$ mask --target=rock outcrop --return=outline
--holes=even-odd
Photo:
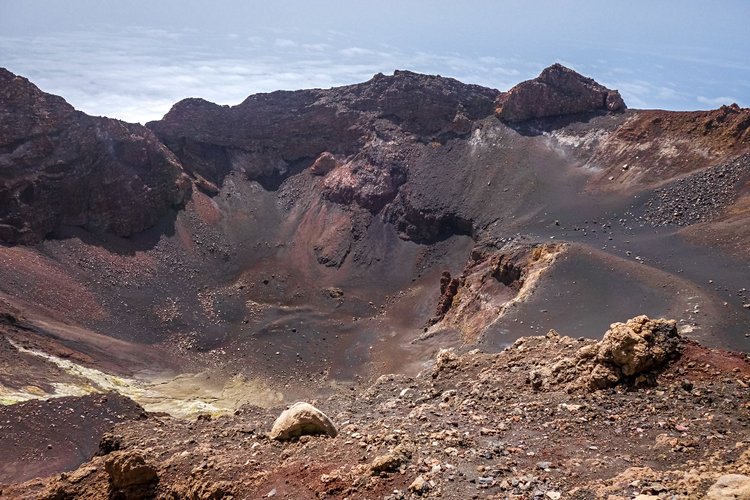
[[[92,117],[77,111],[60,97],[44,93],[26,79],[0,68],[0,241],[8,243],[36,243],[50,233],[64,226],[80,226],[96,232],[103,231],[122,236],[129,236],[150,227],[171,209],[182,204],[189,192],[190,184],[175,156],[146,127],[101,117]]]
[[[287,440],[304,435],[317,435],[322,434],[334,437],[338,434],[337,429],[328,417],[321,411],[309,403],[301,402],[297,402],[288,409],[281,413],[274,423],[271,431],[269,435],[270,438],[282,441]]]
[[[336,167],[338,163],[335,158],[330,152],[324,152],[319,155],[310,168],[310,173],[321,176],[325,175]]]
[[[136,451],[126,451],[124,452],[115,452],[109,455],[105,463],[105,468],[109,478],[110,492],[110,498],[135,499],[147,497],[158,481],[157,468],[148,463],[142,454]]]
[[[529,244],[513,241],[509,243],[484,242],[474,247],[462,273],[459,278],[451,278],[450,274],[443,274],[440,283],[440,296],[434,317],[428,321],[428,325],[435,329],[443,327],[454,327],[460,330],[466,342],[475,342],[492,323],[502,317],[511,305],[526,298],[534,288],[541,274],[551,266],[557,257],[566,247],[562,244]]]
[[[612,112],[624,110],[626,106],[618,91],[609,89],[599,84],[592,79],[583,76],[574,71],[559,64],[555,64],[543,70],[537,78],[523,82],[513,87],[510,91],[499,96],[496,103],[497,107],[496,115],[505,122],[517,122],[532,119],[592,112]]]
[[[707,500],[750,500],[750,476],[738,474],[727,474],[720,477],[717,481],[708,491],[706,497]]]
[[[668,362],[679,356],[681,340],[674,320],[657,319],[651,320],[645,314],[631,319],[624,323],[613,323],[600,341],[580,348],[573,356],[562,358],[550,366],[530,372],[528,380],[535,389],[543,389],[553,385],[564,384],[571,390],[581,389],[592,390],[608,388],[624,382],[629,382],[635,385],[644,385],[653,384],[658,373]],[[550,336],[556,336],[556,332],[550,332]]]

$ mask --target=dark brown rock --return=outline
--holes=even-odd
[[[502,120],[508,122],[517,122],[531,119],[600,111],[614,112],[624,110],[626,106],[618,91],[609,89],[599,84],[592,79],[583,76],[574,71],[559,64],[554,64],[543,71],[537,78],[520,83],[507,92],[498,97],[496,114]]]
[[[189,193],[189,182],[175,157],[143,126],[101,117],[92,117],[77,111],[60,97],[44,93],[26,79],[0,68],[0,241],[12,243],[35,243],[62,226],[79,226],[95,231],[106,231],[122,236],[128,236],[150,227],[170,209],[181,204]]]
[[[369,82],[324,90],[316,89],[252,95],[236,107],[220,106],[201,99],[187,99],[177,103],[163,119],[147,124],[180,159],[187,170],[219,185],[229,171],[238,170],[267,187],[274,187],[293,172],[313,164],[312,173],[324,173],[333,168],[332,157],[351,159],[375,140],[381,150],[383,140],[404,139],[404,134],[413,134],[410,139],[424,141],[466,134],[471,131],[472,121],[492,115],[498,91],[437,76],[422,75],[405,71],[396,71],[393,76],[375,75]],[[392,183],[388,178],[394,176],[394,166],[383,157],[381,162],[371,154],[352,165],[363,175],[354,184],[364,186],[376,179],[375,195],[364,194],[365,205],[380,206],[383,198],[392,196]],[[351,193],[339,196],[334,193],[330,198],[347,204],[353,200]]]
[[[457,278],[452,278],[450,272],[444,271],[441,276],[440,283],[440,298],[437,305],[435,315],[430,321],[431,325],[441,320],[450,309],[453,303],[453,300],[458,290],[460,283]]]

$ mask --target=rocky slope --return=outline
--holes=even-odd
[[[179,497],[217,496],[236,476],[245,496],[287,491],[275,480],[314,450],[308,443],[329,445],[336,466],[313,468],[313,490],[288,490],[292,496],[338,488],[373,498],[407,490],[418,471],[427,486],[461,498],[494,478],[462,484],[471,467],[495,467],[480,457],[490,444],[469,442],[463,476],[445,472],[444,485],[423,460],[411,458],[408,471],[382,481],[352,467],[368,447],[365,466],[400,440],[388,437],[361,446],[353,428],[330,440],[283,446],[253,437],[268,426],[284,402],[315,398],[340,427],[376,428],[385,414],[420,443],[419,420],[405,394],[372,401],[379,413],[355,397],[388,372],[427,398],[436,382],[423,371],[440,348],[455,347],[465,355],[446,386],[476,382],[484,366],[503,405],[519,403],[532,417],[512,449],[534,434],[560,440],[555,453],[570,453],[574,436],[545,433],[549,409],[564,403],[575,375],[569,365],[598,366],[595,385],[630,377],[605,349],[577,349],[590,341],[529,340],[528,363],[510,355],[528,353],[513,346],[517,338],[554,329],[577,338],[599,338],[613,319],[641,315],[675,318],[677,331],[708,346],[748,351],[747,222],[750,193],[748,110],[732,106],[713,111],[684,113],[626,109],[616,92],[558,65],[506,92],[403,71],[346,87],[253,95],[231,108],[192,98],[176,104],[165,117],[144,127],[84,115],[22,78],[2,71],[0,106],[0,402],[58,397],[95,421],[77,446],[86,451],[60,459],[34,447],[66,437],[40,402],[39,441],[13,455],[33,462],[33,475],[45,476],[67,471],[89,460],[92,443],[113,417],[86,394],[118,391],[158,416],[121,426],[122,446],[139,452],[98,459],[57,483],[58,494],[107,495],[109,477],[119,492],[133,486]],[[718,392],[740,409],[745,400],[723,387],[730,366],[746,372],[742,359],[685,343],[683,353],[696,363],[688,369],[667,355],[668,369],[643,375],[666,389],[592,393],[590,400],[673,418],[663,398],[684,396],[684,415],[692,399],[678,390],[679,369]],[[512,416],[471,396],[465,406],[436,406],[428,422],[462,434]],[[527,496],[517,486],[564,494],[578,487],[599,495],[592,482],[613,478],[611,469],[544,488],[526,476],[537,474],[531,452],[518,462],[505,491]],[[223,458],[206,485],[187,453],[199,442],[206,457],[240,437],[265,458]],[[626,453],[667,481],[694,466],[670,456],[653,464],[641,448]],[[684,492],[703,492],[718,473],[731,470],[730,460],[700,457],[709,475]],[[52,488],[50,479],[2,490],[10,497]],[[611,435],[575,416],[600,449]],[[195,422],[166,417],[233,414],[238,418]],[[713,359],[721,366],[704,374],[690,353]],[[161,440],[155,424],[169,436],[190,435],[171,445]],[[619,416],[632,427],[650,430],[631,416]],[[125,403],[122,420],[141,413]],[[140,478],[131,483],[124,471],[133,469]],[[345,480],[330,479],[339,465]],[[243,434],[233,428],[247,425],[254,430]],[[581,354],[556,356],[560,348]],[[488,354],[464,353],[475,346]]]
[[[74,472],[1,488],[4,496],[32,498],[243,498],[448,498],[693,499],[703,498],[730,499],[728,483],[747,489],[750,480],[747,408],[750,403],[750,362],[746,356],[707,349],[679,337],[674,322],[641,317],[613,325],[600,342],[548,333],[545,337],[523,337],[499,354],[440,351],[430,366],[417,376],[383,375],[373,385],[315,402],[331,416],[340,433],[334,437],[308,435],[287,439],[271,431],[281,407],[265,410],[247,406],[231,416],[186,421],[161,415],[119,424],[102,441],[97,456]]]

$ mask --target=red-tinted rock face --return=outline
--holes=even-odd
[[[559,64],[556,64],[547,68],[535,79],[522,82],[500,96],[497,101],[497,116],[507,122],[516,122],[531,119],[599,111],[623,111],[626,107],[618,91],[609,89]]]
[[[44,93],[27,80],[0,68],[0,241],[11,243],[35,243],[62,226],[82,226],[94,231],[108,231],[126,237],[151,226],[172,207],[182,204],[189,190],[189,180],[172,154],[144,127],[102,117],[92,117],[76,111],[60,97]]]
[[[320,154],[313,164],[310,168],[310,172],[314,175],[325,175],[336,167],[338,163],[335,158],[330,152],[325,152]]]

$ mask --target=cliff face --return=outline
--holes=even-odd
[[[382,141],[414,139],[426,141],[464,135],[470,132],[471,121],[491,115],[497,91],[463,83],[451,79],[399,71],[392,76],[377,75],[366,83],[325,90],[318,89],[253,95],[235,107],[219,106],[200,99],[187,99],[177,103],[163,119],[147,124],[168,147],[176,153],[188,171],[217,185],[231,169],[240,169],[250,178],[272,188],[302,164],[307,165],[324,152],[345,157],[359,153],[376,138]]]
[[[537,78],[520,83],[497,99],[497,116],[505,122],[517,122],[532,119],[592,112],[613,112],[625,110],[626,106],[618,91],[609,89],[559,64],[554,64],[543,71]]]
[[[152,225],[171,208],[181,205],[188,193],[189,183],[174,155],[145,127],[101,117],[92,117],[76,111],[61,98],[44,93],[26,79],[0,68],[0,241],[12,243],[35,243],[62,226],[80,226],[96,232],[104,231],[127,237]]]
[[[405,158],[410,144],[442,143],[471,133],[477,122],[494,114],[509,122],[533,118],[598,110],[616,111],[625,107],[618,94],[557,64],[545,70],[539,78],[518,85],[508,93],[462,83],[452,79],[398,71],[392,76],[377,75],[365,83],[325,90],[320,89],[252,95],[236,107],[219,106],[201,99],[187,99],[176,104],[163,120],[148,124],[149,128],[77,112],[61,98],[44,93],[28,81],[5,70],[0,70],[0,168],[4,174],[0,189],[0,240],[11,243],[34,243],[63,226],[76,226],[126,237],[150,227],[171,208],[180,206],[189,191],[188,173],[199,188],[214,196],[228,173],[236,170],[268,189],[276,189],[285,178],[311,165],[322,153],[332,160],[323,175],[335,169],[323,184],[322,197],[343,205],[355,203],[375,214],[395,198],[410,173]],[[444,225],[471,226],[455,214],[430,214],[406,201],[391,209],[391,218],[406,237],[433,240]]]

